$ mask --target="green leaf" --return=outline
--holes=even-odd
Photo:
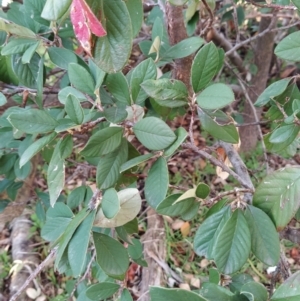
[[[280,41],[278,45],[276,47],[274,51],[275,55],[282,59],[286,59],[285,60],[298,62],[300,61],[299,57],[300,53],[300,44],[299,40],[300,38],[300,34],[299,32],[295,32],[290,34]]]
[[[174,133],[166,123],[160,119],[155,117],[148,117],[143,119],[138,122],[133,126],[133,130],[139,141],[147,148],[151,150],[160,150],[165,148],[171,145],[175,141],[176,137]]]
[[[120,206],[120,201],[118,197],[117,191],[114,188],[110,188],[105,191],[101,202],[101,207],[103,211],[104,216],[109,219],[110,219],[116,216],[116,215],[119,211],[121,207]]]
[[[131,98],[129,90],[129,86],[126,78],[122,72],[117,72],[119,73],[109,74],[106,79],[106,83],[108,91],[120,102],[130,106],[131,104]]]
[[[75,96],[71,95],[69,95],[66,100],[65,106],[65,110],[72,121],[79,125],[82,124],[82,123],[84,119],[84,115],[82,107],[81,108],[80,102]]]
[[[201,127],[214,137],[217,139],[230,143],[234,143],[235,144],[239,142],[239,137],[238,132],[234,124],[229,124],[221,125],[219,124],[205,112],[201,110],[198,110],[199,120],[200,118],[201,123]],[[218,111],[213,114],[211,114],[211,115],[216,117],[221,114],[226,114],[220,111]]]
[[[300,271],[298,271],[291,276],[282,284],[277,288],[275,292],[271,298],[271,301],[298,301],[300,297]]]
[[[73,52],[69,50],[64,48],[54,47],[49,47],[47,50],[48,54],[50,59],[54,64],[62,69],[68,70],[68,67],[69,63],[73,63],[77,64],[77,57]]]
[[[85,101],[87,100],[85,95],[76,89],[72,87],[68,86],[59,91],[58,95],[58,99],[62,104],[66,104],[65,103],[68,97],[72,95],[73,96],[77,98],[80,102]]]
[[[20,158],[20,168],[26,164],[30,159],[43,149],[46,145],[50,144],[52,140],[56,137],[56,133],[53,133],[49,135],[37,140],[30,145],[23,153]]]
[[[151,207],[156,208],[159,203],[165,198],[167,193],[169,182],[169,176],[167,163],[165,158],[161,157],[156,160],[156,161],[152,166],[149,171],[148,176],[145,182],[145,197],[148,203]]]
[[[101,85],[103,82],[104,78],[106,74],[105,72],[96,65],[92,59],[89,59],[89,68],[92,75],[95,81],[96,85],[95,84],[95,89],[99,89]]]
[[[71,269],[72,269],[73,277],[78,277],[82,273],[85,263],[90,236],[90,232],[92,228],[95,216],[96,210],[92,211],[89,214],[78,227],[72,237],[68,246],[68,258]]]
[[[104,116],[106,119],[108,121],[112,123],[118,123],[128,118],[128,113],[126,109],[126,105],[122,103],[117,103],[117,104],[111,107],[107,108],[104,109]]]
[[[155,156],[154,154],[150,153],[148,154],[142,155],[134,158],[126,162],[121,166],[120,171],[122,173],[127,170],[140,164],[147,161]]]
[[[13,71],[18,78],[20,83],[29,88],[36,88],[37,86],[37,81],[39,70],[39,63],[41,58],[40,57],[37,53],[34,53],[34,54],[29,64],[22,64],[22,54],[15,54],[11,56],[12,67]]]
[[[174,194],[169,196],[161,202],[160,202],[156,208],[157,213],[161,214],[162,215],[167,215],[172,217],[175,216],[179,216],[188,212],[193,208],[195,202],[195,198],[189,198],[184,200],[186,201],[176,203],[176,200],[182,195],[180,194]]]
[[[132,239],[133,244],[128,246],[128,253],[130,257],[134,260],[136,260],[142,257],[143,255],[143,248],[142,244],[139,239]]]
[[[272,266],[277,265],[279,260],[280,254],[280,246],[279,237],[277,232],[273,223],[267,214],[263,211],[253,206],[248,205],[245,213],[245,217],[247,221],[250,230],[251,236],[251,249],[255,256],[260,260],[267,265]]]
[[[209,281],[210,283],[219,284],[220,280],[220,275],[218,271],[216,271],[218,270],[214,268],[210,268],[209,271]]]
[[[79,186],[81,187],[77,187],[73,190],[71,192],[68,196],[67,199],[67,205],[72,209],[73,209],[80,205],[85,199],[85,198],[87,191],[87,187],[85,186]]]
[[[37,42],[31,46],[23,53],[22,60],[21,59],[22,63],[23,64],[29,64],[35,52],[39,46],[40,44],[40,42]]]
[[[83,221],[87,216],[89,212],[85,210],[81,210],[71,221],[68,225],[61,237],[59,238],[58,243],[58,247],[55,260],[55,268],[58,268],[60,262],[63,258],[64,254],[71,239],[76,230]]]
[[[0,93],[0,106],[2,106],[6,104],[7,102],[5,95],[1,92]]]
[[[240,293],[241,289],[242,288],[244,284],[254,281],[252,277],[248,274],[242,273],[238,274],[236,274],[231,277],[231,282],[229,285],[231,291],[235,293]]]
[[[151,301],[208,301],[195,293],[187,290],[181,289],[175,288],[177,289],[170,289],[159,287],[150,287],[150,293]]]
[[[172,108],[182,106],[187,104],[188,91],[184,83],[178,80],[172,80],[164,78],[156,80],[150,79],[142,83],[141,86],[150,97],[154,98],[156,102],[162,106],[170,107]]]
[[[101,189],[106,189],[111,187],[116,184],[120,176],[120,169],[122,164],[126,162],[128,155],[128,151],[127,140],[123,139],[123,141],[120,146],[117,150],[100,158],[99,162],[97,167],[96,178],[97,187]]]
[[[210,189],[208,185],[204,183],[199,183],[197,186],[195,193],[198,198],[204,199],[209,195]]]
[[[57,125],[57,121],[50,116],[46,111],[35,109],[25,109],[20,111],[17,113],[13,113],[8,116],[8,121],[17,129],[21,131],[29,134],[42,133],[46,133],[54,130]]]
[[[298,11],[300,8],[300,1],[298,0],[291,0],[293,4],[297,7]]]
[[[100,227],[107,228],[118,227],[126,224],[135,218],[139,212],[141,207],[141,198],[137,189],[133,188],[128,188],[118,192],[118,197],[120,201],[120,209],[116,216],[111,219],[107,219],[104,215],[102,209],[99,210],[96,217],[94,225]]]
[[[266,88],[263,92],[258,98],[254,105],[258,107],[260,107],[266,105],[270,100],[279,95],[283,93],[286,89],[291,79],[290,78],[286,78],[275,82]]]
[[[218,84],[213,84],[209,86],[200,93],[197,97],[197,102],[201,109],[214,110],[220,109],[228,105],[234,101],[234,95],[231,89],[227,85],[220,83],[216,83]]]
[[[182,194],[176,201],[174,204],[176,204],[187,199],[191,198],[195,198],[196,196],[195,191],[196,193],[196,189],[195,187],[191,189],[189,189]]]
[[[205,216],[207,218],[213,214],[214,214],[223,208],[228,202],[228,200],[227,199],[224,199],[220,200],[211,207],[207,212]]]
[[[284,125],[280,127],[273,131],[269,139],[270,142],[273,143],[277,144],[286,142],[286,141],[290,142],[289,144],[293,142],[297,136],[299,132],[300,128],[300,126],[295,124],[291,124],[287,125]]]
[[[66,13],[69,8],[71,4],[72,0],[47,0],[42,12],[41,17],[47,20],[54,21],[58,20],[59,19]]]
[[[44,25],[48,26],[49,25],[49,21],[45,20],[46,19],[41,18],[41,14],[44,6],[46,2],[46,0],[25,0],[23,3],[25,10],[27,13],[29,15],[37,22]]]
[[[110,297],[118,291],[120,287],[120,285],[115,283],[109,282],[101,282],[103,283],[98,283],[90,286],[86,291],[86,295],[89,299],[93,300],[98,301],[106,299]]]
[[[68,225],[71,221],[73,216],[73,214],[69,207],[64,204],[65,203],[57,202],[53,207],[49,207],[46,214],[46,221],[45,225],[43,225],[41,232],[41,237],[46,240],[49,241],[56,241],[64,232]]]
[[[126,5],[130,16],[132,28],[132,35],[133,37],[137,36],[141,28],[143,21],[143,1],[141,0],[131,0],[129,1],[125,1],[125,3]]]
[[[214,257],[218,270],[225,274],[231,274],[239,270],[246,262],[250,252],[251,246],[251,237],[249,228],[247,222],[244,217],[242,212],[240,209],[236,209],[230,218],[226,223],[220,232],[217,238],[216,243],[214,250]]]
[[[43,107],[43,94],[44,76],[44,55],[39,61],[38,66],[38,70],[36,82],[37,90],[35,101],[40,109],[44,108]],[[21,58],[24,59],[24,56]]]
[[[120,300],[121,301],[133,301],[133,299],[128,289],[124,288],[121,295]]]
[[[13,38],[15,39],[10,39],[10,41],[3,47],[1,51],[1,55],[5,56],[6,55],[21,53],[23,54],[26,50],[37,43],[37,40],[33,39],[19,38]]]
[[[21,168],[20,169],[19,164],[20,160],[19,159],[15,162],[14,167],[14,171],[15,175],[18,180],[25,180],[29,175],[31,170],[31,166],[30,162],[28,162]]]
[[[104,71],[108,73],[114,73],[120,71],[126,64],[130,54],[132,45],[132,28],[130,17],[125,3],[121,0],[102,1],[98,4],[102,5],[102,12],[101,21],[107,32],[107,36],[96,38],[94,50],[94,56],[96,64]]]
[[[246,296],[249,300],[250,301],[267,301],[268,299],[268,293],[265,287],[261,284],[253,281],[254,282],[250,282],[243,285],[241,289],[241,294]]]
[[[293,167],[289,167],[278,170],[267,176],[257,188],[253,197],[253,205],[261,209],[269,215],[275,224],[278,231],[281,231],[290,221],[298,210],[300,203],[300,192],[299,188],[300,182],[300,169],[297,165]]]
[[[96,250],[97,258],[97,262],[107,275],[114,278],[117,277],[117,278],[125,274],[129,265],[129,259],[127,251],[125,247],[119,242],[115,240],[109,236],[99,233],[94,232],[93,234],[94,242]]]
[[[74,63],[69,63],[68,66],[68,73],[69,79],[72,85],[73,85],[79,90],[83,92],[88,94],[93,95],[95,90],[95,83],[93,78],[91,75],[85,68],[78,64]]]
[[[191,73],[191,80],[193,89],[195,93],[197,93],[206,87],[210,82],[216,74],[218,70],[219,60],[219,55],[218,50],[214,44],[210,42],[200,49],[200,50],[195,57],[192,64]]]
[[[201,225],[198,229],[195,235],[194,240],[194,249],[197,255],[202,256],[207,256],[209,248],[213,248],[209,246],[213,244],[218,233],[223,227],[226,222],[229,218],[231,214],[230,207],[225,205],[222,209],[208,217]]]
[[[157,68],[154,62],[150,57],[142,62],[137,66],[134,68],[131,74],[130,81],[130,85],[132,97],[133,102],[140,105],[145,101],[148,96],[147,96],[146,92],[142,89],[141,88],[141,84],[146,81],[152,79],[156,79],[157,75]]]
[[[120,146],[122,138],[123,133],[123,129],[120,127],[109,127],[98,131],[90,137],[85,147],[81,152],[82,155],[86,157],[99,157],[103,155],[108,154],[112,152],[117,148]]]
[[[167,50],[163,57],[165,58],[178,59],[189,56],[199,49],[204,43],[203,39],[199,37],[191,37],[181,41]]]
[[[199,293],[203,297],[208,301],[233,301],[233,298],[234,294],[227,289],[214,283],[204,283],[202,288]]]
[[[36,38],[36,36],[34,32],[28,28],[18,25],[14,23],[11,23],[6,20],[2,18],[0,18],[0,31],[4,31],[9,34],[14,35],[18,37],[32,38]]]
[[[167,157],[168,157],[174,154],[174,153],[182,144],[185,140],[188,134],[186,130],[182,127],[180,127],[175,131],[175,136],[176,134],[177,138],[173,144],[168,148],[164,151],[164,156]]]
[[[69,157],[72,153],[73,149],[73,139],[72,135],[69,134],[61,138],[61,141],[59,145],[59,156],[62,158],[60,159],[65,159]]]

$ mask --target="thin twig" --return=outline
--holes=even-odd
[[[211,155],[195,146],[190,143],[183,143],[182,146],[184,148],[193,150],[194,152],[198,154],[202,157],[210,161],[213,165],[221,167],[222,169],[231,175],[243,186],[253,192],[254,190],[253,185],[249,185],[247,181],[246,181],[222,162]]]
[[[221,199],[226,196],[231,195],[233,195],[239,193],[247,193],[252,192],[252,190],[241,188],[235,188],[235,189],[228,191],[223,192],[218,194],[218,195],[214,197],[209,200],[212,204],[213,203]]]
[[[235,26],[236,32],[236,44],[239,44],[240,42],[240,34],[238,20],[236,4],[234,0],[232,0],[233,13],[232,13]]]
[[[9,300],[10,301],[15,301],[27,287],[30,283],[30,282],[34,280],[37,276],[54,256],[55,256],[56,252],[56,249],[52,249],[51,251],[44,261],[40,263],[34,271],[29,276],[24,283],[19,289]]]
[[[205,27],[202,31],[201,30],[200,36],[205,36],[208,31],[209,31],[212,26],[214,20],[214,16],[212,11],[206,0],[201,0],[208,12],[209,16],[208,24]]]

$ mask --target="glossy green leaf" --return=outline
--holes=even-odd
[[[293,167],[288,167],[278,170],[267,176],[257,188],[253,197],[253,205],[261,209],[269,215],[275,224],[278,231],[282,230],[289,222],[298,210],[300,203],[300,192],[299,188],[300,182],[300,169],[297,165]]]
[[[156,160],[156,161],[152,166],[149,171],[148,176],[145,182],[145,197],[148,203],[151,207],[156,208],[159,203],[165,198],[167,193],[169,182],[169,176],[167,163],[165,158],[161,157]]]
[[[198,110],[199,120],[200,118],[201,123],[201,127],[214,137],[217,139],[230,143],[234,143],[234,144],[238,143],[239,139],[238,131],[237,130],[234,124],[229,124],[221,125],[219,124],[205,112],[201,110]],[[222,112],[222,114],[226,114],[224,113]],[[216,111],[219,112],[221,111]]]
[[[120,146],[122,138],[123,133],[123,129],[120,127],[109,127],[98,131],[90,137],[85,147],[81,152],[82,155],[86,157],[99,157],[103,155],[108,154],[112,152],[117,148]]]
[[[174,133],[166,123],[160,119],[155,117],[148,117],[143,119],[138,122],[133,126],[133,130],[139,141],[146,147],[151,150],[160,150],[165,148],[171,145],[175,141],[176,137]]]
[[[164,55],[164,58],[178,59],[189,56],[199,49],[204,43],[203,39],[199,37],[191,37],[181,41],[170,48],[168,49]]]
[[[109,236],[99,233],[94,232],[93,235],[97,256],[97,261],[101,268],[103,269],[105,273],[111,277],[116,277],[124,275],[129,265],[129,259],[127,251],[125,247],[119,242]]]
[[[41,17],[47,20],[54,21],[58,20],[60,18],[66,13],[69,8],[71,4],[72,0],[47,0],[42,12]]]
[[[178,127],[180,128],[176,129],[175,134],[177,138],[173,144],[168,148],[164,151],[164,156],[167,157],[168,157],[174,154],[176,150],[180,147],[185,140],[188,134],[186,130],[182,127]]]
[[[49,47],[47,50],[48,54],[50,59],[54,64],[62,69],[68,70],[68,67],[69,63],[73,63],[77,64],[77,57],[74,53],[74,52],[69,50],[65,48],[53,47]]]
[[[96,210],[89,212],[89,214],[78,227],[75,232],[70,241],[68,247],[68,258],[71,269],[72,269],[73,277],[78,277],[82,273],[85,263],[89,241],[90,239],[90,234],[93,224],[95,216]]]
[[[284,125],[278,128],[274,131],[272,133],[269,139],[270,142],[273,143],[277,144],[287,142],[285,141],[289,141],[292,142],[297,136],[299,132],[300,128],[300,126],[295,124],[287,124],[289,125]]]
[[[234,95],[231,89],[227,85],[220,83],[216,83],[218,84],[213,84],[209,86],[200,93],[197,97],[197,102],[201,109],[214,110],[220,109],[228,105],[234,101]]]
[[[230,211],[230,207],[226,206],[219,211],[214,214],[210,216],[201,224],[196,233],[194,239],[194,249],[198,256],[207,256],[210,245],[214,243],[214,239],[218,233],[223,227],[226,222],[229,218],[231,213]]]
[[[150,295],[151,301],[206,301],[206,299],[202,298],[202,297],[194,292],[189,291],[187,290],[181,289],[175,288],[177,289],[170,289],[159,287],[150,287]]]
[[[233,301],[233,298],[234,294],[227,289],[221,286],[214,283],[204,283],[201,290],[199,291],[200,295],[208,301]]]
[[[1,51],[1,55],[5,56],[6,55],[16,54],[19,53],[23,53],[29,48],[37,43],[37,40],[33,39],[19,38],[13,38],[15,39],[10,39],[8,43],[3,47]]]
[[[193,89],[195,93],[197,93],[206,87],[210,82],[216,74],[219,62],[219,55],[218,50],[214,44],[210,42],[200,49],[193,61],[191,72],[191,80]]]
[[[9,115],[8,119],[11,124],[17,129],[21,131],[29,134],[42,133],[46,133],[52,131],[57,125],[57,121],[50,116],[46,111],[35,109],[25,109],[17,113],[13,113]]]
[[[156,80],[150,79],[142,83],[141,86],[144,90],[150,97],[154,98],[156,102],[162,106],[170,107],[172,108],[182,106],[187,104],[188,91],[184,83],[178,80],[172,80],[164,78]]]
[[[275,292],[272,296],[270,300],[273,301],[298,301],[300,297],[300,271],[298,271],[295,273],[286,280],[277,288]]]
[[[103,197],[102,196],[101,206],[103,213],[106,218],[110,219],[116,216],[120,209],[120,201],[118,197],[117,191],[113,188],[110,188],[105,191]]]
[[[154,154],[150,153],[148,154],[142,155],[134,158],[128,161],[123,164],[122,165],[120,171],[121,173],[125,171],[142,163],[147,161],[155,156]]]
[[[101,208],[98,212],[95,221],[95,226],[106,228],[118,227],[126,224],[134,219],[137,215],[140,210],[142,201],[138,190],[134,188],[128,188],[118,192],[118,197],[120,201],[120,209],[116,216],[111,219],[107,219],[104,214]]]
[[[143,11],[143,1],[141,0],[133,0],[129,1],[126,1],[125,3],[126,5],[130,16],[132,28],[132,32],[133,38],[137,36],[141,28],[143,21],[143,16],[144,18]]]
[[[108,73],[112,73],[120,71],[126,64],[130,54],[132,45],[132,27],[130,17],[125,3],[121,0],[113,0],[109,1],[99,1],[102,6],[102,12],[101,21],[106,30],[107,35],[103,37],[97,37],[95,42],[94,51],[94,56],[96,64],[104,71]]]
[[[69,79],[72,85],[73,85],[79,90],[83,92],[88,94],[93,95],[95,90],[95,83],[93,78],[91,75],[85,68],[78,64],[74,63],[69,63],[68,66],[68,73]]]
[[[124,139],[120,146],[117,150],[101,157],[98,164],[97,168],[96,177],[96,183],[98,188],[102,189],[106,189],[111,187],[116,184],[120,176],[120,169],[122,164],[126,162],[128,155],[128,150],[127,141]]]
[[[61,139],[56,146],[53,153],[51,160],[48,167],[47,174],[47,182],[49,191],[50,201],[50,205],[53,207],[57,200],[64,186],[65,178],[65,168],[64,159],[61,158],[60,153],[60,147]]]
[[[26,164],[29,160],[39,152],[47,145],[56,137],[56,133],[53,133],[49,135],[39,139],[32,143],[23,153],[20,158],[20,168]]]
[[[110,297],[118,291],[120,287],[120,285],[112,282],[101,282],[103,283],[99,283],[91,285],[86,291],[86,295],[89,299],[93,300],[98,301],[106,299]]]
[[[241,289],[241,294],[246,296],[249,300],[250,301],[267,301],[268,299],[268,292],[266,288],[261,284],[253,281],[254,282],[249,282],[243,285]]]
[[[197,186],[195,193],[198,198],[204,199],[209,195],[210,189],[208,185],[204,183],[199,183]]]
[[[286,78],[275,82],[267,87],[263,92],[258,98],[254,105],[258,107],[264,106],[265,105],[272,99],[277,96],[281,94],[286,90],[289,83],[291,79],[290,78]]]
[[[253,206],[249,205],[245,212],[245,217],[247,221],[250,230],[251,236],[251,249],[255,256],[265,264],[270,266],[274,266],[278,264],[280,253],[280,247],[279,236],[277,232],[273,223],[268,215],[263,211]]]
[[[73,95],[69,95],[66,100],[65,105],[65,110],[72,121],[79,125],[82,124],[82,123],[84,119],[84,113],[79,100],[74,96]]]
[[[73,214],[69,207],[64,204],[64,203],[59,202],[54,205],[54,207],[49,207],[46,214],[46,222],[43,226],[41,232],[41,234],[42,238],[48,241],[52,241],[52,242],[58,239],[64,232],[68,225],[71,221],[73,216]]]
[[[225,274],[231,274],[239,270],[245,263],[248,259],[251,247],[251,237],[249,228],[244,216],[240,209],[236,209],[230,218],[226,223],[220,232],[217,238],[215,247],[214,252],[214,257],[218,270]]]
[[[131,105],[131,98],[129,89],[129,85],[126,78],[122,72],[121,72],[116,73],[107,75],[106,80],[106,85],[108,90],[116,99],[116,100],[129,106]]]
[[[146,81],[152,79],[156,79],[157,75],[157,68],[154,62],[150,57],[142,62],[136,67],[133,70],[130,79],[130,85],[132,97],[133,102],[141,105],[146,99],[148,97],[145,91],[141,88],[141,84]]]
[[[279,43],[276,47],[274,51],[275,55],[282,59],[286,59],[285,60],[298,62],[300,61],[299,57],[300,53],[300,41],[299,43],[300,34],[299,32],[295,32],[290,34],[280,41]]]
[[[61,237],[59,238],[58,243],[58,247],[55,260],[55,268],[59,267],[60,262],[62,259],[69,243],[73,235],[79,226],[85,219],[89,213],[89,212],[85,210],[81,210],[71,221],[68,225]]]

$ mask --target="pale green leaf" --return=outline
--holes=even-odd
[[[47,0],[46,4],[45,5],[41,14],[41,17],[47,20],[54,21],[58,20],[60,18],[66,13],[69,8],[71,4],[72,0]]]
[[[105,190],[103,197],[102,196],[101,206],[103,213],[106,218],[110,219],[116,216],[116,215],[119,211],[121,207],[120,206],[120,201],[118,197],[117,191],[113,188],[112,188]]]
[[[112,282],[103,282],[95,284],[94,284],[89,287],[88,288],[86,291],[86,295],[89,299],[98,301],[106,299],[110,297],[118,291],[120,287],[120,285]]]

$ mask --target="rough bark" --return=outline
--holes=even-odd
[[[267,84],[270,66],[271,61],[273,52],[275,32],[269,32],[269,33],[260,38],[257,39],[254,56],[255,58],[255,64],[258,69],[257,73],[253,77],[251,84],[248,90],[249,95],[253,103],[257,100],[257,98],[265,89]],[[249,152],[255,148],[258,140],[259,130],[257,126],[247,126],[240,128],[241,148],[242,152]],[[243,113],[244,123],[251,123],[256,121],[253,112],[251,105],[246,101]],[[272,19],[268,17],[263,17],[260,23],[259,32],[261,32],[268,28],[270,24]],[[260,109],[256,109],[258,118],[260,118],[262,110]]]

